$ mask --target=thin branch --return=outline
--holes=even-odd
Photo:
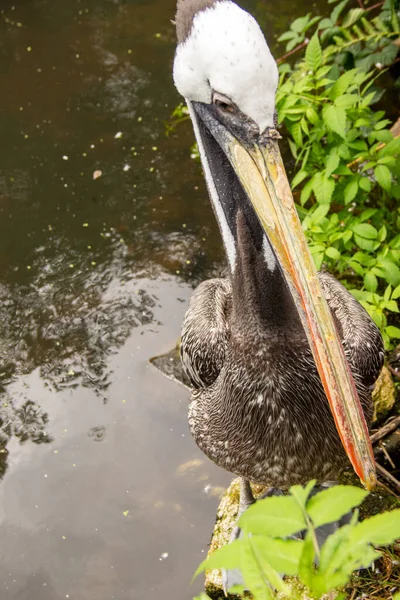
[[[371,436],[371,443],[374,444],[382,439],[395,430],[399,425],[400,427],[400,416],[392,420],[387,423]]]
[[[367,12],[371,11],[382,6],[383,6],[384,2],[379,2],[369,7],[363,7]]]
[[[386,448],[385,447],[383,442],[380,442],[379,447],[382,451],[387,460],[394,471],[396,468],[396,467]]]
[[[307,38],[306,40],[290,51],[276,60],[277,64],[279,64],[285,60],[289,57],[296,53],[308,45],[309,41]]]
[[[388,369],[393,376],[400,379],[400,373],[393,368],[389,363],[388,366],[387,364]]]
[[[400,492],[400,482],[391,474],[383,467],[378,463],[376,463],[376,469],[379,475],[385,479],[394,486],[397,491]]]
[[[399,496],[392,491],[387,485],[380,481],[379,482],[378,480],[377,485],[382,488],[398,500],[400,500],[400,496]]]
[[[361,9],[365,9],[364,5],[363,4],[362,0],[357,0],[358,2],[358,4]]]

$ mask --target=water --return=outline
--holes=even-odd
[[[147,360],[153,355],[170,349],[179,337],[180,324],[194,284],[210,276],[223,262],[221,244],[198,165],[188,155],[193,133],[188,123],[166,138],[164,124],[179,99],[170,80],[175,40],[173,0],[4,0],[0,13],[0,355],[1,359],[0,456],[0,596],[2,600],[121,599],[149,598],[188,599],[200,585],[190,588],[190,578],[207,549],[220,493],[232,478],[201,455],[187,429],[188,392],[160,374]],[[245,4],[255,12],[272,40],[285,29],[289,18],[304,12],[299,2],[281,1],[279,14],[270,14],[270,3],[260,1]]]

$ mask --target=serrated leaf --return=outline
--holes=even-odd
[[[349,10],[344,19],[343,22],[342,26],[346,28],[348,28],[352,25],[365,14],[365,10],[362,8],[355,8],[350,10]]]
[[[399,339],[400,339],[400,328],[398,328],[394,326],[389,326],[387,327],[386,327],[385,331],[390,338]]]
[[[309,587],[312,587],[314,570],[314,561],[315,553],[313,544],[310,532],[308,532],[304,541],[302,552],[299,563],[299,577],[303,584]]]
[[[393,262],[387,258],[378,258],[375,269],[379,269],[382,274],[378,275],[386,279],[388,283],[389,283],[395,287],[400,284],[400,268]]]
[[[326,177],[324,173],[318,172],[313,176],[312,180],[312,187],[315,195],[319,203],[330,203],[335,187],[335,183],[334,179]]]
[[[333,260],[338,260],[341,258],[341,254],[340,253],[335,247],[331,246],[331,247],[326,248],[325,253],[327,256]]]
[[[365,191],[368,192],[370,192],[371,188],[372,187],[371,182],[368,177],[364,176],[359,179],[359,187]]]
[[[378,236],[378,232],[375,227],[369,224],[365,223],[361,223],[359,224],[355,224],[352,228],[353,232],[359,236],[369,240],[375,240]]]
[[[352,486],[337,485],[322,491],[310,498],[307,504],[306,509],[312,520],[315,527],[336,521],[349,512],[353,508],[361,503],[368,494],[365,490]]]
[[[365,288],[369,291],[374,292],[377,290],[378,282],[376,276],[371,272],[369,272],[365,274],[364,279],[364,284]]]
[[[322,52],[319,40],[318,32],[315,33],[308,44],[305,52],[306,68],[314,72],[316,71],[321,62],[322,56]]]
[[[307,171],[302,170],[298,172],[293,179],[291,185],[292,189],[294,188],[302,182],[309,174]]]
[[[340,158],[338,154],[336,149],[332,150],[334,151],[331,151],[327,159],[326,163],[325,172],[327,177],[328,177],[335,171],[339,164],[340,160]]]
[[[285,575],[296,575],[298,572],[300,558],[303,548],[303,540],[285,540],[256,535],[252,537],[252,543],[257,552],[258,556],[262,557],[262,562],[267,562],[277,571]]]
[[[272,600],[273,596],[272,591],[264,575],[261,571],[253,552],[251,544],[251,539],[249,537],[242,539],[241,552],[241,570],[247,589],[251,591],[256,598],[262,600]]]
[[[309,106],[306,110],[306,116],[309,121],[312,125],[316,125],[319,121],[319,118],[317,113],[313,108]]]
[[[312,223],[317,224],[321,222],[325,217],[329,211],[331,207],[327,204],[322,204],[317,206],[317,207],[310,216],[311,216],[311,219]]]
[[[390,155],[395,155],[400,153],[400,136],[392,140],[381,150],[379,154],[382,154],[383,156]]]
[[[398,285],[393,291],[391,298],[396,300],[396,299],[400,298],[400,285]]]
[[[374,170],[374,174],[377,181],[381,187],[385,190],[389,192],[391,188],[391,173],[388,167],[384,165],[378,165]]]
[[[356,525],[350,534],[349,541],[353,544],[363,544],[388,545],[400,538],[400,509],[396,509],[389,512],[382,513],[371,517]]]
[[[354,240],[358,247],[362,249],[363,250],[369,251],[373,251],[375,250],[376,242],[373,240],[367,239],[356,234],[354,234]]]
[[[301,205],[304,205],[310,197],[313,190],[313,182],[311,178],[309,181],[307,181],[301,193],[300,198]]]
[[[358,183],[357,179],[352,179],[346,186],[344,190],[344,201],[346,205],[350,203],[356,196],[358,191]]]
[[[316,483],[316,480],[312,480],[304,487],[300,485],[295,485],[290,487],[290,493],[295,499],[300,508],[304,510],[308,498],[310,494]]]
[[[331,88],[329,92],[329,97],[333,100],[345,93],[350,85],[354,80],[354,76],[358,70],[352,69],[347,71],[342,75],[339,78]]]
[[[247,531],[274,537],[285,537],[301,531],[306,527],[305,523],[303,513],[293,497],[286,496],[280,497],[271,497],[260,500],[249,508],[241,517],[239,521],[239,526]]]
[[[323,108],[323,119],[325,124],[329,130],[335,132],[343,138],[345,138],[346,132],[346,113],[344,108],[334,105],[330,105]]]
[[[385,290],[384,295],[383,297],[385,301],[389,301],[392,293],[392,286],[390,285],[388,285]]]
[[[383,303],[383,308],[392,312],[398,313],[399,311],[397,302],[394,300],[388,300]]]

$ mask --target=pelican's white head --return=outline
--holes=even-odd
[[[177,89],[187,100],[211,104],[214,92],[226,97],[236,105],[243,113],[257,124],[261,133],[268,127],[274,127],[275,97],[278,80],[278,70],[259,25],[253,17],[230,0],[180,0],[178,4],[177,19],[178,44],[174,64],[174,79]]]

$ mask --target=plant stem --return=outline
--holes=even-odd
[[[290,51],[276,60],[277,64],[279,64],[285,60],[289,57],[296,53],[308,45],[309,41],[307,38],[306,40]]]

